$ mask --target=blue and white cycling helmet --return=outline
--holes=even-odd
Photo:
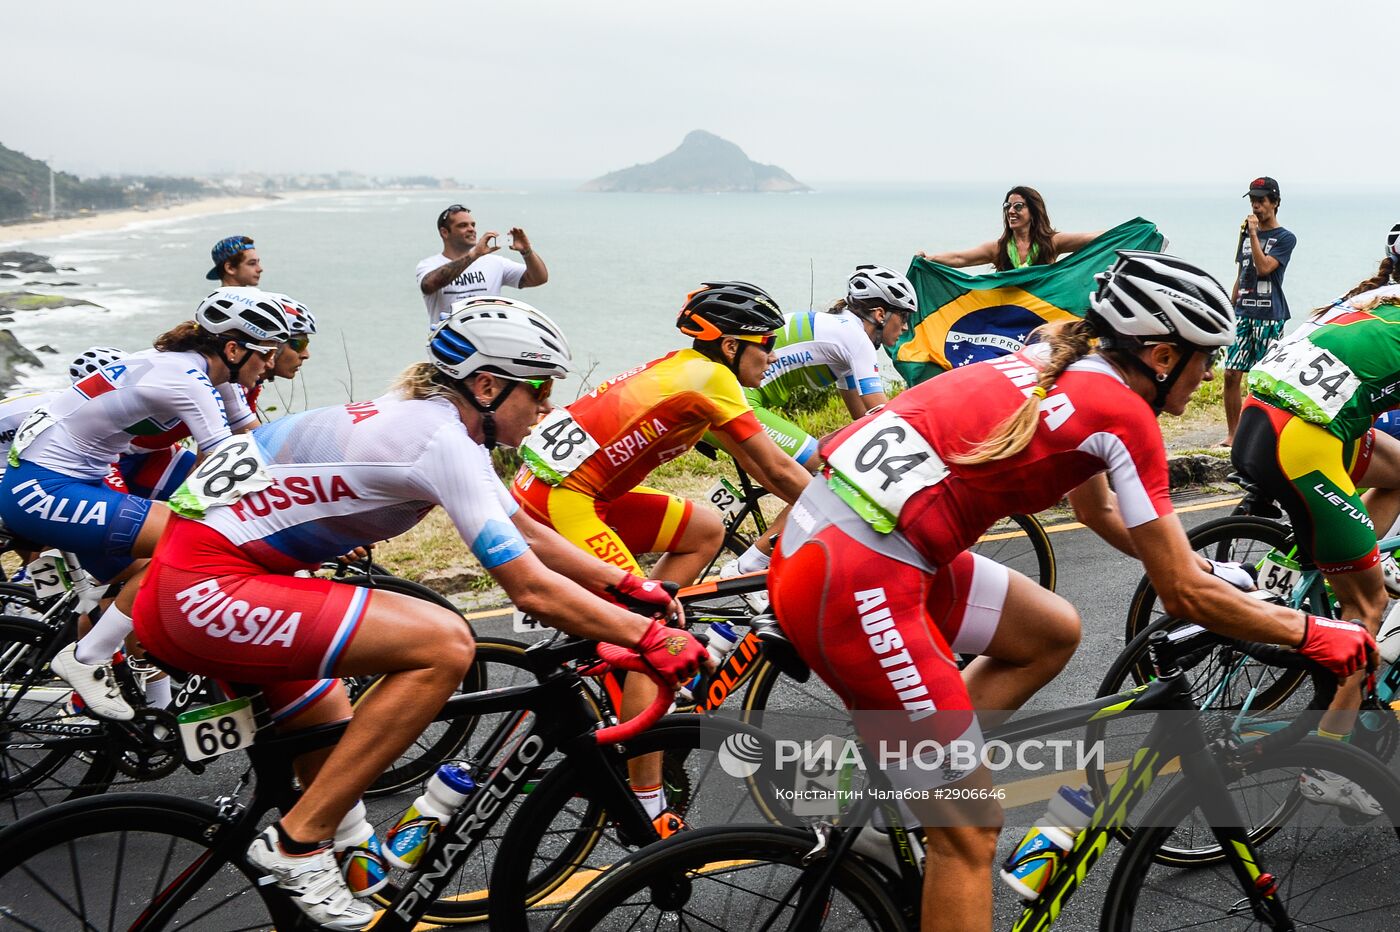
[[[442,372],[455,379],[464,379],[480,370],[518,381],[566,378],[571,366],[571,351],[563,334],[550,318],[529,304],[500,296],[471,297],[454,303],[450,314],[432,329],[427,348],[430,361]]]
[[[113,347],[105,346],[95,346],[86,350],[70,363],[69,372],[72,381],[77,382],[125,356],[126,351]]]
[[[281,304],[292,336],[313,335],[317,332],[316,319],[309,309],[301,302],[283,293],[265,292],[268,296]]]

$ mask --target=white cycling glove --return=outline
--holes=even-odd
[[[1221,562],[1209,560],[1211,574],[1242,591],[1248,592],[1256,589],[1256,583],[1252,574],[1241,564],[1237,562]]]

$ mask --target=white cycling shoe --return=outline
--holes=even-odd
[[[347,932],[357,932],[369,925],[377,912],[373,906],[356,898],[348,887],[330,845],[310,855],[296,856],[286,854],[280,847],[276,826],[268,826],[252,843],[247,852],[248,863],[267,872],[278,887],[287,892],[305,915],[322,928]]]
[[[756,615],[768,612],[770,601],[769,596],[766,590],[745,593],[741,595],[749,607]],[[728,579],[743,575],[740,571],[738,565],[738,560],[734,559],[724,564],[720,569],[719,575],[721,579]]]
[[[134,710],[123,696],[110,662],[99,664],[85,664],[75,657],[76,643],[68,645],[55,656],[49,665],[53,673],[73,688],[82,700],[91,715],[111,720],[128,721],[134,717]]]
[[[1377,800],[1353,782],[1339,775],[1329,772],[1306,768],[1300,773],[1298,787],[1302,798],[1315,804],[1331,806],[1356,812],[1368,817],[1379,816],[1383,810]]]

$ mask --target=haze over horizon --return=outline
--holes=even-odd
[[[1384,27],[1390,8],[1377,2],[1332,5],[1321,18],[1316,5],[1290,1],[1248,9],[1187,0],[1170,10],[1090,0],[1055,5],[1005,4],[953,11],[878,1],[860,6],[720,2],[676,10],[628,0],[601,7],[548,2],[528,7],[464,7],[414,0],[397,4],[244,2],[223,11],[162,0],[133,7],[36,5],[6,9],[7,54],[0,62],[0,142],[74,173],[222,174],[230,172],[428,174],[481,184],[516,179],[574,183],[671,152],[690,129],[705,129],[737,144],[755,161],[778,165],[805,183],[1232,184],[1265,171],[1289,184],[1395,186],[1390,111],[1396,88]]]

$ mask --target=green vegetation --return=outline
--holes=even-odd
[[[111,209],[198,198],[206,194],[204,183],[192,178],[141,176],[119,176],[85,180],[64,171],[54,175],[54,187],[60,215],[70,215],[80,210]],[[0,222],[28,219],[35,214],[48,215],[50,170],[46,163],[0,145]]]

